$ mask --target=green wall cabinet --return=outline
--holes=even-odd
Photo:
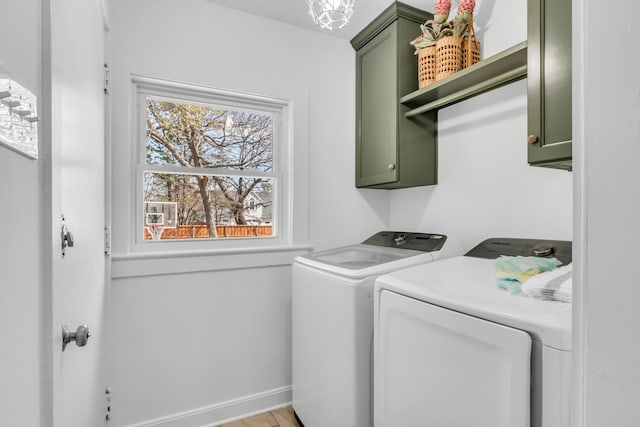
[[[533,166],[540,166],[571,170],[572,160],[572,110],[571,45],[572,41],[571,20],[571,0],[528,0],[528,68],[527,72],[528,82],[528,162]]]
[[[350,41],[356,52],[356,187],[391,189],[437,184],[436,111],[409,118],[404,115],[410,108],[400,103],[400,97],[417,89],[417,59],[409,42],[421,33],[418,25],[432,18],[432,14],[396,1],[391,5]]]

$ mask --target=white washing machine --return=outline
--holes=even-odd
[[[379,232],[362,243],[326,251],[317,252],[296,258],[293,264],[292,315],[292,363],[293,409],[305,427],[372,427],[371,384],[373,333],[373,284],[378,275],[443,258],[462,254],[461,245],[449,237],[439,234],[399,232]]]
[[[374,427],[569,427],[570,420],[571,304],[539,300],[510,294],[496,286],[494,261],[499,255],[554,256],[566,264],[571,263],[571,243],[564,241],[538,241],[526,239],[489,239],[462,256],[381,276],[375,284],[374,382]]]

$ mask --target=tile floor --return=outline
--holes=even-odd
[[[286,407],[261,414],[240,420],[223,424],[216,427],[300,427],[296,421],[291,407]]]

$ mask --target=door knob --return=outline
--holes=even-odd
[[[537,142],[538,141],[538,137],[539,136],[532,134],[528,136],[527,141],[529,144],[533,144]]]
[[[77,346],[82,347],[87,344],[88,339],[91,335],[89,332],[89,328],[85,325],[79,326],[75,332],[69,332],[67,325],[63,324],[62,327],[62,351],[64,351],[66,347],[71,341],[75,341]]]
[[[396,166],[396,164],[395,163],[392,163],[388,164],[388,169],[391,170],[395,170]]]

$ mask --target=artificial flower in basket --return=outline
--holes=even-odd
[[[438,40],[436,44],[436,80],[440,80],[450,76],[479,60],[479,44],[475,38],[475,34],[473,30],[473,13],[475,6],[475,0],[460,0],[457,12],[453,20],[448,23],[451,30],[451,34]]]
[[[433,20],[429,20],[420,25],[422,34],[409,43],[415,48],[414,54],[418,56],[418,80],[419,88],[422,88],[436,81],[436,43],[442,38],[453,34],[450,25],[447,21],[451,5],[451,0],[438,0],[435,8]]]
[[[450,75],[478,61],[479,57],[479,44],[475,39],[475,35],[473,31],[473,11],[475,7],[475,0],[460,0],[457,13],[453,20],[448,21],[451,5],[451,0],[438,0],[435,7],[434,18],[421,25],[422,35],[410,42],[419,58],[418,71],[420,88]]]
[[[462,55],[462,68],[466,68],[480,61],[480,43],[476,37],[473,25],[473,14],[475,6],[475,0],[460,0],[459,6],[456,16],[452,22],[453,34],[462,37],[461,45]]]
[[[473,17],[473,13],[475,6],[475,0],[460,0],[458,10],[454,18],[451,22],[451,26],[453,30],[453,35],[458,37],[462,37],[467,31],[468,27],[471,22]]]
[[[438,0],[434,12],[434,19],[426,21],[425,24],[421,24],[420,27],[422,34],[409,43],[415,47],[414,54],[418,55],[420,50],[435,45],[438,39],[453,33],[447,21],[451,5],[451,0]]]

